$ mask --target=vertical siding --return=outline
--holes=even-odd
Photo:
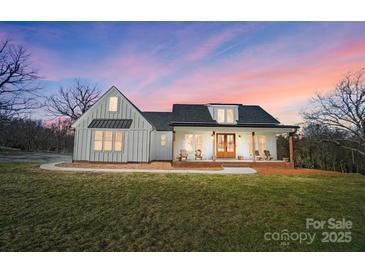
[[[170,161],[172,160],[172,131],[152,131],[151,136],[151,160]],[[161,146],[160,142],[160,138],[162,134],[166,135],[166,144],[165,146]]]
[[[73,159],[76,160],[96,161],[115,162],[148,162],[150,158],[149,144],[150,140],[150,134],[152,127],[147,121],[115,88],[111,88],[89,111],[85,113],[75,125],[75,141]],[[114,131],[119,130],[123,131],[122,152],[114,152],[94,151],[93,147],[94,139],[94,132],[97,130],[107,131],[109,130]],[[130,129],[89,129],[88,126],[93,119],[133,119]],[[118,96],[118,112],[108,112],[108,100],[110,96]],[[113,134],[113,150],[114,148],[114,139],[115,134]]]

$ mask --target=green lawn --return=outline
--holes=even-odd
[[[137,173],[131,174],[101,174],[42,171],[36,164],[12,163],[1,163],[0,168],[0,251],[348,251],[365,251],[365,176],[331,177],[327,176],[237,175],[194,175]],[[315,230],[305,230],[305,218],[324,220],[331,218],[344,218],[353,222],[351,243],[322,243],[320,239],[321,231],[317,231],[318,236],[311,245],[292,241],[287,245],[281,245],[279,241],[268,241],[264,239],[265,232],[281,231],[286,229],[292,232],[315,232]]]

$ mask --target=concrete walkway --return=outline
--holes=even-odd
[[[203,170],[173,169],[169,170],[169,169],[164,170],[158,169],[121,169],[99,168],[87,168],[65,167],[59,167],[55,165],[59,164],[63,162],[59,162],[57,163],[53,163],[43,164],[39,167],[42,169],[54,171],[65,171],[88,172],[92,172],[115,173],[121,173],[136,172],[159,173],[175,173],[206,174],[252,174],[256,173],[256,170],[247,167],[229,168],[225,168],[222,170]]]

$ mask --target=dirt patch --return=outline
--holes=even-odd
[[[314,169],[294,168],[295,169],[288,168],[268,167],[255,167],[255,171],[256,170],[258,174],[273,175],[314,175],[335,176],[344,176],[349,174],[340,173],[340,172],[329,171]]]
[[[72,163],[64,163],[58,164],[55,166],[62,167],[87,168],[114,169],[142,169],[171,170],[175,169],[176,170],[186,169],[188,168],[180,167],[182,168],[176,167],[172,167],[170,162],[162,162],[140,163],[125,163],[127,164],[118,163],[112,164],[114,163],[99,163],[76,162]],[[223,170],[223,168],[215,167],[201,167],[193,168],[189,167],[188,169],[199,170]]]

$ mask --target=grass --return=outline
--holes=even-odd
[[[35,164],[13,163],[0,163],[0,251],[365,251],[365,176],[330,176],[308,175],[294,176],[272,175],[200,175],[135,173],[131,174],[102,174],[43,171]],[[317,231],[318,236],[312,244],[300,243],[292,241],[287,245],[282,245],[277,241],[264,241],[264,233],[286,230],[293,232],[308,232],[305,227],[306,217],[321,220],[332,218],[340,219],[344,218],[353,222],[352,241],[348,243],[321,243],[320,238],[321,231]]]

